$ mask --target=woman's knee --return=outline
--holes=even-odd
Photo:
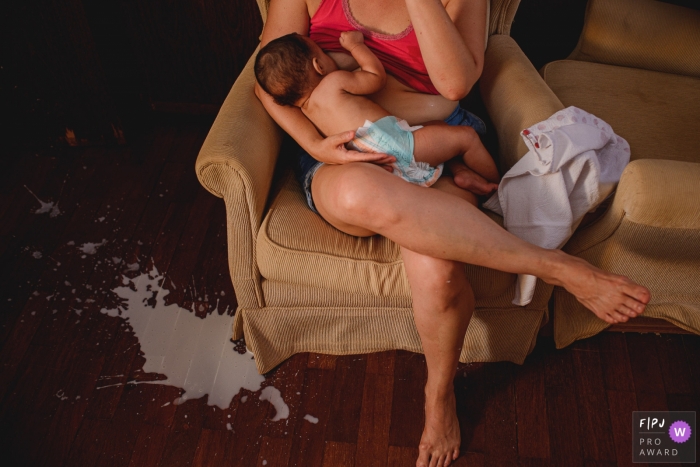
[[[465,264],[458,262],[439,259],[408,253],[409,259],[404,249],[404,262],[414,298],[414,300],[430,302],[430,309],[434,311],[445,311],[463,305],[466,300],[469,307],[473,307],[473,293],[466,274]]]
[[[471,288],[466,275],[464,263],[453,262],[449,262],[450,264],[435,268],[431,271],[426,271],[426,279],[430,288],[436,291],[436,295],[438,308],[448,308],[453,307],[463,301],[465,294],[471,293]]]
[[[319,170],[312,183],[312,191],[317,205],[322,204],[324,209],[346,222],[380,231],[381,224],[399,221],[396,217],[398,213],[393,207],[390,199],[391,195],[386,189],[386,172],[376,166],[360,163],[353,163],[340,166],[331,166]]]

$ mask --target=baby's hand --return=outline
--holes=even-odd
[[[350,52],[357,46],[364,43],[364,39],[363,35],[360,31],[354,30],[352,31],[347,31],[341,32],[339,40],[341,46]]]

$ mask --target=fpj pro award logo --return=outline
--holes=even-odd
[[[696,463],[696,413],[687,411],[655,412],[637,411],[633,413],[633,461],[648,463]]]

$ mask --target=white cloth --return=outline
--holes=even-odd
[[[533,244],[550,249],[561,248],[571,236],[585,214],[593,209],[612,193],[630,157],[630,149],[627,141],[615,134],[606,122],[576,107],[569,107],[554,114],[548,119],[522,131],[521,135],[530,150],[503,176],[497,192],[482,206],[504,216],[504,227],[516,236]],[[513,304],[524,306],[530,303],[534,293],[536,277],[522,274],[518,276]]]

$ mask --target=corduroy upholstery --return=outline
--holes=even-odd
[[[700,132],[700,79],[678,75],[625,67],[571,60],[551,62],[543,67],[542,72],[545,81],[565,106],[578,106],[601,118],[612,125],[616,133],[625,138],[630,144],[632,160],[649,158],[690,161],[699,161],[700,149],[696,135]]]
[[[398,247],[388,240],[379,237],[355,238],[337,231],[307,208],[299,186],[290,173],[282,177],[274,199],[266,201],[283,135],[253,93],[252,57],[233,87],[213,125],[197,160],[196,169],[199,180],[211,193],[224,199],[227,213],[229,265],[239,305],[234,323],[233,338],[245,337],[260,372],[267,372],[294,353],[308,351],[336,354],[363,353],[391,349],[406,349],[420,353],[421,345],[413,320],[410,293]],[[534,346],[539,328],[548,321],[547,307],[553,288],[539,280],[532,303],[526,307],[513,306],[515,275],[468,265],[467,270],[475,291],[477,307],[466,335],[460,361],[510,361],[521,363]],[[527,151],[519,136],[520,130],[560,110],[563,106],[510,37],[496,34],[489,38],[481,87],[485,104],[498,130],[499,141],[507,160],[514,162]],[[489,32],[507,34],[519,1],[492,0]],[[262,16],[266,18],[267,0],[258,0]],[[492,219],[501,224],[503,220],[492,214]]]
[[[583,30],[576,48],[568,59],[615,65],[689,76],[700,77],[700,11],[690,9],[654,0],[589,0],[587,7]]]
[[[602,118],[630,143],[632,161],[624,172],[614,198],[606,212],[595,222],[577,231],[564,248],[566,252],[580,257],[605,270],[624,275],[648,287],[653,297],[643,316],[664,319],[684,329],[700,335],[700,12],[652,0],[589,0],[583,32],[576,49],[568,59],[545,65],[541,71],[545,81],[565,106],[576,105]],[[610,326],[586,309],[563,289],[554,288],[554,336],[557,347],[561,348],[577,340],[593,335]]]
[[[566,245],[565,251],[582,258],[603,269],[627,276],[651,289],[652,298],[643,315],[647,317],[662,318],[686,330],[700,335],[700,163],[645,159],[632,162],[625,170],[612,204],[602,218],[587,228],[579,230]],[[583,307],[565,290],[556,287],[554,299],[554,335],[557,346],[561,348],[577,340],[596,334],[609,326]]]

